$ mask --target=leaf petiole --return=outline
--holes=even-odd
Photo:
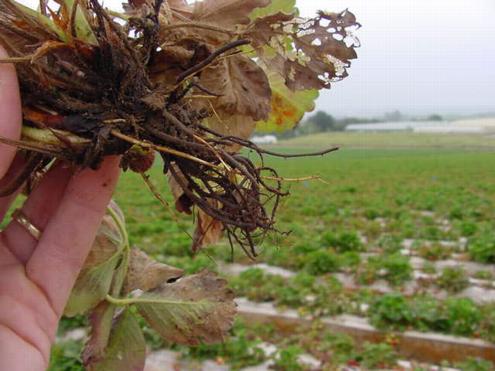
[[[148,304],[171,305],[195,305],[202,306],[209,305],[208,303],[201,301],[191,301],[171,300],[156,298],[142,298],[138,297],[134,298],[116,298],[110,295],[106,295],[106,300],[110,303],[119,306],[126,306],[136,304]]]

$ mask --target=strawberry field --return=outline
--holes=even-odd
[[[160,261],[192,273],[208,268],[227,277],[238,298],[240,314],[229,339],[223,344],[187,348],[164,343],[151,329],[145,332],[149,354],[148,370],[167,370],[166,361],[181,369],[239,369],[258,366],[283,370],[384,369],[432,370],[439,366],[468,370],[493,370],[495,335],[495,194],[494,159],[495,139],[475,137],[441,137],[400,134],[337,134],[283,142],[274,147],[280,152],[304,152],[320,146],[345,143],[344,149],[325,157],[284,160],[266,157],[266,161],[286,178],[291,197],[283,198],[277,218],[279,232],[255,243],[259,257],[252,261],[238,248],[231,249],[227,239],[194,255],[191,251],[192,218],[177,213],[166,182],[159,178],[160,166],[156,166],[151,174],[157,188],[164,191],[169,207],[165,208],[143,189],[140,175],[126,173],[115,198],[124,211],[131,243]],[[52,353],[52,370],[82,370],[78,356],[85,334],[77,330],[85,325],[84,319],[63,320],[59,333],[60,341]],[[483,150],[474,146],[483,141]]]

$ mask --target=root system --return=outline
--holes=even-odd
[[[286,194],[282,189],[282,180],[275,170],[265,165],[263,159],[264,154],[293,157],[264,150],[248,140],[258,122],[298,121],[311,104],[303,108],[293,105],[302,94],[329,87],[331,82],[346,77],[349,60],[355,58],[354,43],[348,42],[358,25],[352,13],[321,13],[315,18],[303,21],[293,13],[272,11],[269,0],[227,1],[204,1],[192,6],[181,0],[134,0],[127,4],[125,14],[120,14],[104,9],[97,0],[59,0],[51,7],[41,0],[39,12],[32,11],[10,0],[0,0],[0,41],[11,57],[0,62],[16,64],[23,101],[23,137],[18,141],[1,138],[2,142],[17,146],[28,154],[25,168],[14,181],[0,190],[0,197],[12,193],[55,158],[65,160],[82,168],[97,168],[105,156],[122,155],[122,167],[144,173],[153,165],[155,151],[163,158],[163,171],[169,178],[178,210],[190,213],[195,206],[200,211],[198,224],[203,229],[195,238],[196,248],[201,246],[213,223],[220,223],[230,240],[241,245],[250,256],[256,256],[255,241],[268,232],[275,230],[274,221],[280,198]],[[241,153],[242,147],[257,154],[256,162]],[[323,155],[333,149],[309,155]]]

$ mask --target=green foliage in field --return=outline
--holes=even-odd
[[[258,261],[287,268],[299,273],[288,280],[251,268],[239,277],[228,279],[238,295],[257,301],[273,301],[279,306],[292,308],[317,316],[335,315],[345,313],[367,316],[376,325],[385,330],[411,329],[478,337],[495,342],[495,306],[475,305],[471,300],[454,298],[442,301],[427,295],[406,297],[398,293],[383,295],[365,289],[353,291],[346,290],[333,276],[336,272],[352,274],[358,283],[370,284],[382,279],[399,292],[412,277],[410,258],[401,255],[403,239],[417,239],[410,251],[431,261],[422,268],[424,272],[435,274],[434,261],[450,258],[461,250],[442,246],[441,240],[457,241],[461,237],[468,237],[467,258],[484,263],[495,263],[495,158],[494,153],[464,149],[477,144],[494,145],[495,139],[467,136],[423,136],[399,134],[365,134],[334,133],[294,139],[271,149],[294,153],[342,143],[343,149],[327,157],[284,160],[266,157],[266,164],[280,170],[281,175],[292,178],[314,175],[321,175],[328,182],[308,181],[289,183],[290,197],[283,200],[277,220],[279,229],[292,233],[271,236],[257,245],[259,254]],[[226,240],[193,256],[190,250],[192,229],[191,217],[177,214],[166,183],[160,175],[162,169],[157,166],[152,171],[152,178],[170,204],[170,209],[164,208],[143,187],[140,177],[130,173],[123,175],[116,198],[126,214],[131,243],[139,246],[159,261],[183,268],[190,274],[205,268],[220,271],[218,263],[227,263],[233,257],[236,263],[250,263],[240,249],[235,248],[233,254]],[[249,362],[248,356],[257,359],[252,350],[259,341],[259,331],[236,326],[233,339],[218,347],[200,347],[183,353],[194,358],[221,357],[239,367]],[[306,353],[316,349],[332,354],[338,364],[365,360],[375,365],[374,360],[362,354],[348,338],[333,337],[318,331],[318,336],[307,345],[297,342],[283,343],[285,359],[293,359],[292,345],[303,348]],[[438,285],[458,291],[465,287],[466,276],[456,271],[439,271]],[[53,354],[54,363],[78,362],[60,354],[72,354],[58,347]],[[156,348],[164,345],[150,332],[145,332],[148,344]],[[473,361],[460,368],[468,371],[484,370]],[[390,354],[388,350],[375,348],[368,355]],[[493,279],[488,268],[476,278]],[[284,342],[277,334],[266,334],[276,342]],[[369,311],[363,310],[363,304],[370,304]],[[446,227],[440,221],[444,219],[450,223]],[[59,371],[73,369],[55,368]]]
[[[462,371],[490,371],[494,369],[495,365],[489,361],[477,358],[468,358],[468,359],[464,361],[457,364],[456,363],[456,367],[460,369]]]
[[[367,369],[387,369],[393,367],[396,363],[398,359],[398,355],[394,349],[389,345],[385,343],[371,344],[373,343],[365,343],[363,351],[361,355],[361,362],[363,366]]]
[[[466,271],[461,267],[446,267],[442,272],[436,281],[438,286],[446,290],[450,293],[457,293],[463,290],[469,286],[469,280]]]
[[[332,272],[335,272],[339,270],[339,259],[338,255],[331,251],[325,250],[327,251],[316,251],[309,254],[306,259],[306,270],[310,273],[315,275],[319,275]]]
[[[487,228],[478,235],[473,238],[470,242],[469,247],[469,253],[473,260],[478,262],[485,263],[495,263],[495,232],[492,228]]]
[[[394,286],[400,285],[412,278],[412,269],[408,257],[395,253],[390,255],[374,256],[370,257],[366,263],[359,268],[356,273],[356,277],[357,281],[363,284],[370,284],[380,278],[384,279]]]
[[[331,232],[325,232],[321,238],[323,245],[334,248],[337,252],[341,253],[348,252],[354,252],[363,251],[364,247],[358,235],[354,232],[342,232],[338,234]]]
[[[186,357],[193,357],[202,360],[208,360],[221,358],[226,362],[234,369],[259,364],[265,360],[265,355],[263,351],[259,346],[261,340],[248,331],[241,321],[236,321],[234,327],[231,331],[229,341],[224,343],[209,345],[201,345],[196,347],[182,348],[182,354]]]
[[[382,295],[375,300],[370,307],[369,312],[371,323],[379,329],[388,330],[397,330],[402,331],[409,328],[412,328],[424,331],[431,331],[440,332],[463,336],[472,336],[477,333],[491,330],[491,326],[486,323],[482,323],[482,319],[488,317],[488,313],[483,317],[483,310],[492,313],[493,309],[481,308],[474,304],[470,299],[462,298],[450,298],[443,302],[427,296],[408,299],[401,294],[396,293]]]
[[[67,341],[56,345],[52,349],[50,363],[48,371],[83,371],[82,361],[80,355],[84,345],[80,342],[74,341]]]
[[[412,324],[413,316],[410,308],[405,298],[399,294],[391,293],[393,294],[387,294],[376,299],[372,304],[369,310],[371,315],[370,318],[371,323],[378,329],[404,330]]]
[[[427,246],[425,245],[421,246],[418,250],[418,255],[423,258],[431,261],[444,260],[449,258],[452,252],[450,249],[440,245]]]
[[[303,353],[303,349],[295,345],[292,345],[282,349],[278,352],[278,356],[275,360],[275,369],[282,371],[300,371],[304,369],[298,362],[298,357]]]

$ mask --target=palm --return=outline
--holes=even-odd
[[[39,240],[30,235],[18,222],[12,221],[0,234],[0,370],[42,370],[46,368],[59,319],[79,271],[90,248],[118,178],[118,159],[113,158],[105,161],[99,171],[86,170],[74,174],[73,170],[60,163],[51,169],[23,205],[22,213],[43,232]],[[19,137],[22,118],[15,70],[12,66],[0,64],[0,136],[15,139]],[[14,161],[15,149],[0,144],[0,185],[15,176],[16,172],[24,163],[20,155]],[[0,198],[0,220],[4,217],[15,196]],[[0,46],[0,59],[6,55]]]
[[[5,244],[0,243],[0,259],[1,263],[0,270],[0,349],[1,356],[0,364],[2,369],[21,370],[41,370],[46,369],[48,362],[50,349],[57,326],[58,317],[49,303],[47,297],[39,287],[27,277],[24,266],[18,262]]]

